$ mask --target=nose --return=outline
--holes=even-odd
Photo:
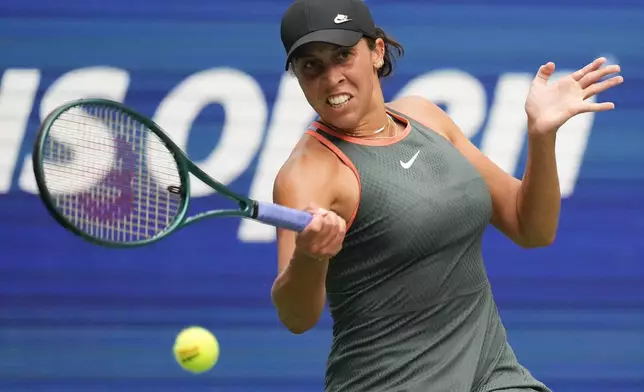
[[[332,64],[327,66],[322,76],[325,82],[332,86],[339,84],[345,81],[346,79],[342,71],[342,67],[336,64]]]

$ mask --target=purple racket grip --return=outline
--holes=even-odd
[[[312,220],[312,216],[310,213],[281,206],[276,204],[264,202],[257,202],[257,213],[255,219],[264,223],[281,228],[287,229],[298,232],[302,232]]]

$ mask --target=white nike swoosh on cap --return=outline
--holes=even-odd
[[[353,19],[349,19],[348,16],[340,14],[339,14],[335,17],[334,22],[334,23],[339,24],[345,23],[350,21]]]

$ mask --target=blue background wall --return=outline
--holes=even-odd
[[[205,221],[150,247],[129,251],[108,250],[90,245],[57,227],[35,195],[29,160],[32,143],[43,113],[62,101],[88,95],[113,97],[152,117],[177,134],[185,127],[187,153],[202,163],[212,157],[209,172],[224,178],[235,189],[269,201],[273,174],[312,117],[292,78],[283,75],[283,54],[279,36],[280,15],[290,2],[283,0],[86,1],[4,0],[0,3],[0,171],[0,391],[320,391],[331,330],[328,314],[316,329],[302,336],[289,335],[279,324],[270,303],[270,288],[277,269],[272,229],[237,220]],[[375,20],[407,47],[395,76],[385,83],[386,98],[418,92],[440,102],[479,146],[508,171],[520,177],[525,159],[523,104],[527,85],[540,64],[553,60],[561,71],[577,69],[601,54],[622,65],[625,84],[599,97],[616,102],[616,111],[578,118],[562,129],[557,151],[565,196],[558,239],[550,249],[521,250],[491,228],[485,238],[484,254],[501,314],[521,362],[556,391],[644,392],[644,71],[644,3],[634,0],[547,0],[538,2],[490,1],[371,0]],[[170,352],[174,337],[182,327],[200,323],[217,334],[223,348],[220,363],[208,374],[193,376],[178,368]],[[201,192],[192,206],[195,210],[221,206],[218,196]],[[242,80],[234,84],[216,82],[217,72]],[[195,119],[181,119],[182,107],[195,107]]]

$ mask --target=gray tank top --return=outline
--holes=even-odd
[[[482,236],[491,218],[491,198],[484,180],[476,169],[445,138],[402,114],[389,109],[390,115],[408,125],[405,131],[392,139],[369,140],[349,138],[316,121],[308,132],[333,151],[357,176],[360,186],[360,201],[350,224],[342,251],[330,261],[326,284],[329,309],[333,319],[333,341],[327,364],[325,392],[379,392],[414,391],[449,392],[481,392],[504,388],[517,388],[521,390],[550,391],[518,363],[509,344],[492,296],[481,253]]]

